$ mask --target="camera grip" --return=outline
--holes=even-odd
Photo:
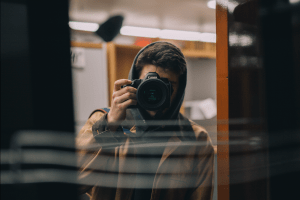
[[[136,108],[138,107],[135,105],[131,105],[127,107],[127,109]]]
[[[124,87],[130,86],[136,88],[138,87],[139,83],[138,81],[138,83],[135,81],[134,81],[130,84],[121,86],[121,88],[126,88]],[[135,105],[131,105],[127,107],[127,109],[136,108],[138,107]]]

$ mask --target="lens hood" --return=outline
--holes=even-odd
[[[165,82],[160,79],[149,79],[142,81],[138,88],[137,89],[137,97],[138,105],[146,110],[150,110],[152,111],[161,109],[169,106],[170,102],[170,92],[168,86]]]

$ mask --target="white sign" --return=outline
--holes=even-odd
[[[79,68],[84,68],[86,64],[85,55],[85,50],[84,48],[76,47],[71,47],[71,63],[72,67]]]
[[[191,109],[191,114],[190,118],[193,120],[199,120],[210,119],[216,116],[217,112],[216,102],[213,99],[209,98],[208,99],[196,101],[185,101],[184,104],[185,107],[190,107]]]

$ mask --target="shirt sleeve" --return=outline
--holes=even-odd
[[[79,193],[82,194],[90,191],[95,185],[99,185],[99,180],[101,180],[100,174],[106,174],[108,164],[112,159],[117,151],[117,147],[122,144],[121,138],[124,138],[124,134],[120,126],[115,133],[107,129],[107,114],[101,111],[97,111],[92,114],[83,127],[79,133],[76,138],[76,142],[77,164],[79,171],[78,177],[79,187]]]
[[[197,158],[198,156],[198,162],[196,163],[194,175],[197,177],[196,180],[195,188],[191,191],[189,200],[211,200],[213,197],[214,181],[214,149],[212,145],[211,141],[207,133],[202,131],[198,137],[199,138],[200,136],[201,143],[205,141],[205,145],[199,148]]]

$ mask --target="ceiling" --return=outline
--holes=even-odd
[[[151,0],[153,1],[145,0],[70,0],[70,7],[69,12],[70,20],[75,21],[90,22],[103,23],[110,16],[118,14],[122,14],[124,17],[123,25],[167,29],[193,31],[216,33],[216,29],[215,10],[207,7],[208,0]]]

